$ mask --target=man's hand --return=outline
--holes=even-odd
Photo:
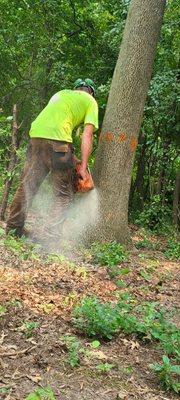
[[[88,175],[87,169],[83,167],[82,163],[79,168],[78,173],[83,180],[86,180]]]

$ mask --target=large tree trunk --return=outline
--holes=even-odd
[[[128,205],[131,177],[131,173],[135,150],[137,145],[140,126],[148,88],[152,72],[152,68],[158,39],[162,22],[165,4],[165,0],[131,0],[119,56],[114,73],[104,120],[95,162],[94,179],[100,195],[100,216],[93,234],[95,240],[114,240],[124,242],[128,241]]]

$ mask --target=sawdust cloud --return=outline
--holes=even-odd
[[[27,224],[31,234],[31,238],[35,238],[35,242],[40,244],[47,252],[52,253],[52,252],[63,253],[64,249],[63,247],[70,248],[71,256],[74,248],[82,244],[83,244],[88,228],[92,229],[98,219],[99,209],[99,198],[98,191],[96,188],[88,192],[89,193],[76,194],[73,202],[70,207],[65,221],[63,227],[63,233],[60,241],[56,240],[60,229],[58,224],[61,220],[61,214],[55,216],[56,226],[54,233],[54,238],[52,235],[50,241],[47,234],[48,228],[48,220],[53,198],[50,182],[47,179],[43,184],[34,199],[32,208],[28,216]]]

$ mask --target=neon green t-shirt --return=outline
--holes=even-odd
[[[96,100],[89,94],[83,91],[73,90],[63,90],[58,92],[52,97],[47,105],[33,122],[31,125],[30,134],[29,132],[31,138],[42,138],[55,140],[66,141],[72,143],[72,135],[73,129],[81,124],[81,123],[94,125],[94,130],[98,130],[98,106]]]

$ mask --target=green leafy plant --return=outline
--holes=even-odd
[[[24,322],[24,323],[21,328],[21,329],[27,338],[28,338],[32,337],[34,332],[37,328],[39,325],[39,323],[34,321],[26,321],[28,322]]]
[[[169,358],[168,357],[164,355],[162,359],[162,363],[160,365],[159,363],[151,364],[150,367],[158,376],[159,380],[163,386],[166,390],[173,390],[177,393],[180,393],[180,383],[178,383],[178,376],[180,376],[180,366],[178,365],[172,365]]]
[[[4,315],[5,314],[7,310],[5,306],[1,305],[0,306],[0,317]]]
[[[39,388],[32,393],[28,395],[25,399],[26,400],[55,400],[55,397],[53,392],[51,388],[49,387],[45,387],[47,388]]]
[[[179,260],[180,258],[180,241],[178,241],[171,239],[173,240],[169,240],[168,243],[167,249],[164,254],[168,259],[173,260]]]
[[[91,252],[93,260],[96,263],[103,266],[105,265],[110,267],[115,266],[122,262],[123,261],[127,260],[128,256],[128,255],[124,248],[125,247],[120,244],[115,242],[111,242],[107,243],[94,243],[91,247]]]
[[[81,302],[80,306],[78,306],[74,309],[73,316],[74,325],[81,331],[90,336],[98,336],[103,337],[107,339],[111,339],[116,332],[118,332],[118,325],[117,314],[115,308],[109,303],[104,304],[99,302],[96,298],[91,297],[87,297]]]
[[[91,344],[91,347],[94,349],[98,348],[100,346],[100,342],[98,340],[94,340]]]
[[[169,225],[171,216],[171,210],[167,204],[162,204],[162,200],[160,195],[155,195],[151,198],[150,203],[148,201],[145,205],[143,210],[135,220],[136,224],[141,226],[146,227],[151,230],[157,232],[162,232],[166,230],[167,230],[167,226],[169,229]]]
[[[178,357],[178,345],[180,338],[180,332],[176,326],[165,318],[165,310],[159,307],[157,303],[151,303],[147,302],[141,305],[137,305],[131,297],[127,294],[121,296],[117,304],[115,305],[108,303],[101,303],[96,297],[90,297],[84,298],[79,306],[76,306],[73,312],[73,322],[76,328],[80,331],[91,337],[96,336],[102,337],[108,339],[112,339],[113,336],[121,330],[128,334],[132,333],[136,334],[136,336],[145,340],[155,340],[160,341],[162,346],[168,354],[174,354]]]
[[[18,239],[14,237],[9,234],[5,239],[0,242],[9,250],[14,254],[18,256],[22,260],[26,260],[30,258],[34,260],[39,260],[39,256],[35,253],[36,248],[37,247],[31,244],[26,244],[23,238],[19,239]]]
[[[5,394],[9,393],[9,392],[11,389],[11,387],[9,386],[4,386],[0,388],[0,394]]]
[[[63,336],[61,336],[60,339],[66,346],[68,350],[68,362],[72,368],[77,367],[79,364],[80,359],[79,357],[79,353],[82,352],[82,347],[81,349],[80,343],[75,336],[65,335]]]
[[[144,248],[149,249],[153,249],[157,246],[151,242],[151,241],[146,238],[145,238],[142,240],[138,241],[135,245],[137,249],[141,249]]]
[[[141,270],[139,273],[145,280],[149,282],[150,281],[151,281],[152,276],[145,271],[146,270]]]
[[[115,281],[116,286],[119,288],[125,288],[126,287],[126,283],[121,279],[119,279]]]
[[[107,363],[103,363],[98,365],[97,364],[96,368],[99,372],[104,373],[108,373],[113,367],[114,369],[114,366],[116,365]]]

